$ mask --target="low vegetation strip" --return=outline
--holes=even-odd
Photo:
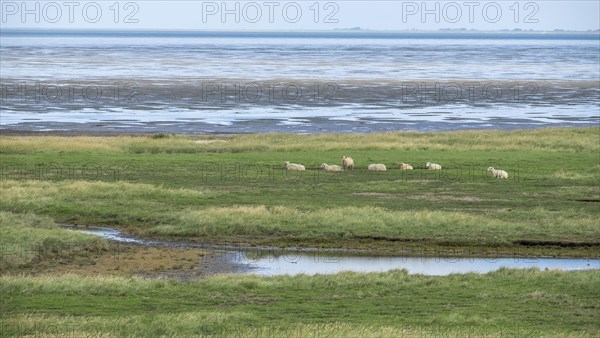
[[[268,208],[264,206],[239,206],[223,208],[210,208],[198,210],[187,210],[180,213],[177,223],[170,225],[160,225],[149,229],[150,234],[206,237],[248,235],[252,236],[287,235],[298,235],[308,237],[344,237],[350,240],[355,237],[376,236],[411,240],[448,241],[502,245],[521,238],[588,242],[590,238],[600,238],[600,230],[597,226],[597,218],[557,213],[543,209],[534,209],[529,212],[530,219],[527,224],[508,221],[511,216],[511,211],[497,211],[482,215],[445,211],[392,211],[375,207],[354,207],[319,209],[312,211],[305,211],[279,206]]]
[[[70,275],[29,277],[23,276],[0,276],[0,288],[3,304],[2,326],[6,335],[50,333],[60,324],[62,329],[85,334],[135,336],[207,336],[215,335],[247,336],[263,332],[272,332],[272,336],[363,336],[398,336],[466,335],[489,336],[507,335],[580,336],[594,336],[600,328],[600,295],[597,287],[600,275],[598,271],[573,272],[504,269],[484,275],[470,274],[441,277],[410,275],[400,270],[383,273],[341,273],[334,275],[262,277],[219,276],[191,282],[117,277],[81,277]]]
[[[53,215],[58,222],[121,227],[140,236],[173,237],[193,240],[288,246],[300,244],[304,246],[379,249],[403,248],[402,242],[418,242],[421,249],[427,251],[427,246],[512,247],[534,242],[537,253],[543,252],[542,242],[549,246],[571,248],[570,255],[598,256],[600,232],[594,214],[569,209],[558,211],[540,207],[523,210],[502,209],[480,210],[407,210],[368,206],[334,206],[326,208],[315,206],[296,207],[259,205],[220,207],[213,206],[218,192],[168,188],[154,185],[120,182],[97,182],[75,181],[50,182],[42,181],[2,181],[3,208],[11,211],[2,215],[11,219],[3,221],[8,235],[23,231],[11,225],[23,223],[15,213],[26,213],[25,221],[32,223],[30,212]],[[451,196],[448,204],[455,202]],[[557,253],[548,251],[545,255]]]
[[[104,137],[75,136],[71,137],[57,136],[2,136],[1,154],[27,154],[42,149],[46,152],[83,152],[87,151],[137,153],[179,153],[226,152],[232,153],[266,151],[285,152],[348,150],[433,150],[511,151],[589,152],[600,151],[600,146],[597,141],[599,128],[543,128],[532,130],[500,131],[487,130],[483,131],[419,132],[397,132],[362,134],[327,134],[305,135],[283,134],[253,134],[230,136],[214,136],[208,137],[180,136],[172,134],[158,134],[151,137],[126,136]]]

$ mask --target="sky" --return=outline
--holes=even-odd
[[[93,1],[68,0],[62,1],[0,0],[0,28],[53,29],[185,30],[253,30],[257,31],[332,30],[358,28],[372,30],[402,31],[409,30],[465,29],[488,30],[520,29],[525,30],[548,31],[557,29],[582,31],[600,29],[600,1],[595,0],[579,1],[559,1],[555,0],[537,1],[377,1],[352,0],[334,1],[161,1],[154,0],[136,1],[97,0]]]

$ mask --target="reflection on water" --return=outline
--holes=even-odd
[[[339,254],[312,249],[298,250],[291,250],[271,248],[262,250],[234,248],[226,248],[210,245],[144,240],[122,235],[119,231],[113,229],[96,227],[78,228],[72,228],[77,231],[98,236],[118,242],[154,246],[162,246],[174,248],[187,247],[197,247],[209,252],[205,257],[213,264],[232,265],[243,265],[247,269],[238,269],[239,273],[252,274],[267,276],[305,274],[309,275],[320,274],[331,274],[344,271],[363,272],[381,272],[397,269],[405,269],[412,274],[439,275],[447,275],[455,273],[485,273],[497,270],[503,267],[510,268],[534,268],[554,270],[583,270],[600,269],[600,259],[575,258],[577,259],[531,258],[515,257],[511,258],[477,257],[399,257],[377,256],[355,256],[344,254]]]
[[[496,270],[502,267],[513,268],[528,268],[572,270],[600,269],[600,260],[588,259],[559,259],[537,258],[479,258],[471,257],[467,258],[445,257],[376,257],[350,256],[320,256],[314,253],[292,254],[276,257],[271,256],[258,259],[247,259],[248,263],[254,268],[250,273],[271,276],[275,275],[318,274],[330,274],[343,271],[366,272],[382,272],[395,269],[405,269],[412,274],[439,275],[448,275],[454,273],[466,273],[470,272],[485,273]]]

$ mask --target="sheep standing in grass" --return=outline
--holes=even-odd
[[[284,165],[284,168],[288,170],[292,170],[305,171],[305,166],[304,166],[300,164],[291,163],[287,161],[286,161]]]
[[[352,158],[351,157],[343,156],[341,161],[342,167],[345,170],[349,170],[347,169],[353,170],[354,166],[354,162]]]
[[[404,170],[413,170],[413,166],[409,164],[405,163],[399,163],[398,166],[399,169]]]
[[[493,167],[491,166],[487,168],[487,171],[493,176],[500,179],[508,179],[508,174],[506,171],[502,170],[497,170]]]
[[[368,166],[368,170],[375,171],[385,171],[387,170],[385,165],[383,164],[371,164]]]
[[[329,165],[325,163],[323,163],[320,167],[320,168],[326,170],[324,171],[333,172],[337,172],[342,171],[342,167],[338,165]]]
[[[443,167],[439,164],[428,162],[426,164],[426,168],[430,170],[441,170],[442,168]]]

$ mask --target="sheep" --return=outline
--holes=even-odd
[[[502,170],[497,170],[492,166],[491,166],[487,168],[487,171],[491,173],[491,175],[497,178],[502,179],[508,179],[508,174],[506,171]]]
[[[409,164],[405,163],[399,163],[398,166],[399,169],[404,170],[413,170],[413,166]]]
[[[300,164],[291,163],[288,161],[287,160],[284,164],[284,168],[288,170],[292,170],[305,171],[305,166],[304,166]]]
[[[342,171],[342,167],[338,165],[329,165],[325,163],[322,163],[321,167],[320,165],[320,168],[325,170],[326,171],[333,172],[337,172]]]
[[[354,168],[354,162],[352,158],[351,157],[343,156],[341,161],[342,167],[345,170],[349,170],[347,169],[353,170]]]
[[[385,171],[387,170],[385,165],[380,163],[378,164],[371,164],[368,166],[368,170],[375,171]]]
[[[426,168],[430,170],[441,170],[442,168],[443,167],[439,164],[428,162],[426,164]]]

